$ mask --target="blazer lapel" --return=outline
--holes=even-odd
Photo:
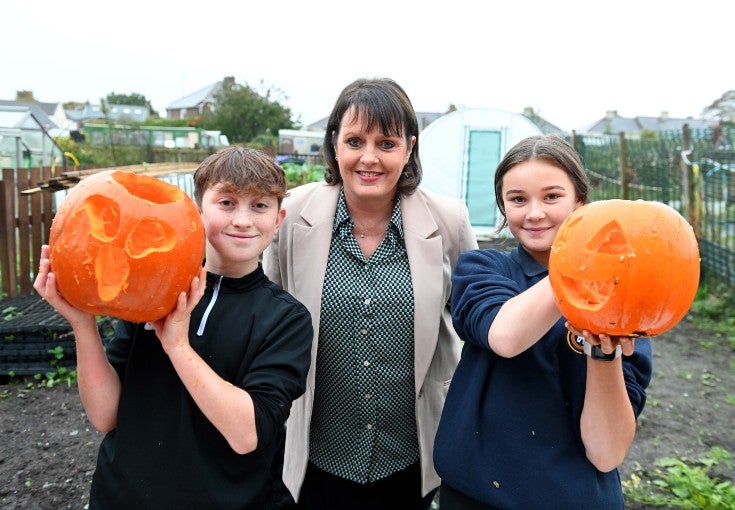
[[[432,359],[438,338],[439,318],[448,298],[444,293],[443,285],[444,277],[443,249],[440,236],[430,237],[438,228],[422,195],[418,192],[402,198],[401,206],[406,247],[411,271],[415,303],[414,333],[415,339],[415,390],[417,394],[422,385]]]
[[[311,195],[300,211],[300,218],[296,220],[293,226],[293,252],[300,255],[293,260],[293,272],[294,292],[300,298],[315,317],[318,326],[323,281],[326,270],[337,200],[340,187],[324,185]]]

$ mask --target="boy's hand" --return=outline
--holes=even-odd
[[[57,312],[69,322],[72,328],[83,323],[84,321],[95,320],[94,315],[79,309],[70,304],[57,290],[55,276],[51,270],[49,256],[49,245],[43,245],[41,251],[41,258],[38,272],[34,281],[33,287],[42,299],[47,301]]]
[[[628,356],[634,354],[635,337],[621,336],[612,336],[602,333],[598,335],[594,335],[586,330],[578,330],[573,327],[567,321],[565,325],[572,333],[583,338],[585,342],[594,345],[599,345],[604,354],[612,354],[619,344],[622,350],[623,355]]]
[[[150,324],[161,342],[164,349],[166,351],[179,345],[189,345],[189,338],[188,338],[190,318],[191,313],[203,295],[206,287],[206,270],[203,266],[198,276],[194,277],[190,286],[189,293],[181,292],[178,297],[176,307],[166,316]]]

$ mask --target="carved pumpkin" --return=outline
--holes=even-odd
[[[153,177],[109,169],[87,177],[74,186],[65,198],[52,223],[49,243],[51,268],[55,275],[59,292],[73,305],[90,313],[115,317],[136,322],[149,322],[163,317],[175,307],[178,294],[189,289],[192,279],[202,267],[205,241],[203,224],[196,205],[180,188]]]
[[[638,200],[634,201],[614,199],[589,203],[575,210],[561,225],[552,245],[548,267],[550,280],[558,308],[571,325],[580,330],[585,329],[594,334],[605,333],[617,336],[654,336],[669,330],[683,318],[691,306],[699,285],[700,263],[698,244],[692,228],[676,210],[660,202]]]

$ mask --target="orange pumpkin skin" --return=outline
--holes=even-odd
[[[597,334],[604,333],[616,336],[654,336],[669,330],[681,320],[690,308],[698,288],[700,271],[699,245],[690,224],[674,209],[662,203],[653,201],[613,199],[589,203],[575,210],[560,226],[552,245],[549,261],[549,276],[556,303],[562,314],[574,328]]]
[[[153,177],[109,169],[87,177],[73,187],[63,201],[53,220],[49,239],[51,268],[56,278],[58,290],[67,301],[76,307],[96,315],[110,316],[135,322],[149,322],[163,317],[174,308],[180,291],[188,291],[193,277],[198,275],[203,263],[205,240],[203,224],[197,207],[182,189]]]

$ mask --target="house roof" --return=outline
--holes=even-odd
[[[34,128],[36,123],[46,130],[58,128],[55,122],[48,115],[40,103],[24,101],[16,101],[0,100],[0,109],[4,112],[3,115],[2,127],[16,127],[21,128],[26,126],[20,125],[13,126],[5,123],[15,122],[21,124],[27,121],[28,113],[32,114],[35,120],[32,124]]]
[[[668,116],[667,112],[663,112],[659,117],[641,116],[630,118],[619,116],[616,110],[611,110],[606,113],[605,117],[595,122],[582,131],[587,133],[610,134],[616,134],[622,132],[628,134],[639,133],[644,130],[657,132],[666,131],[681,131],[686,123],[692,129],[702,129],[714,127],[719,123],[715,120],[689,118],[673,118]]]
[[[562,129],[543,118],[539,115],[530,107],[526,107],[523,112],[522,115],[527,118],[535,125],[540,129],[543,134],[564,134],[564,131]]]
[[[184,109],[197,106],[206,102],[214,101],[214,96],[222,90],[224,81],[218,81],[182,98],[179,99],[169,104],[166,108],[168,110]]]

